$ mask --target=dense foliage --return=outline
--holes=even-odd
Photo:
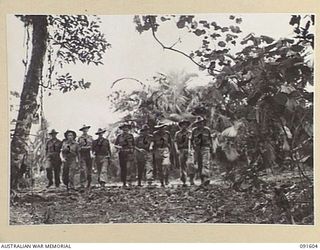
[[[78,63],[98,65],[102,64],[103,55],[110,46],[106,39],[104,34],[100,31],[100,20],[97,16],[75,15],[18,15],[17,17],[24,23],[26,34],[26,57],[23,61],[25,68],[25,75],[18,110],[17,119],[14,120],[15,127],[11,143],[11,187],[16,189],[19,177],[22,175],[21,165],[28,154],[31,127],[35,120],[40,120],[40,130],[46,130],[42,123],[44,117],[42,106],[43,89],[55,90],[59,90],[64,93],[72,90],[89,88],[91,84],[83,79],[75,80],[70,73],[62,73],[65,65],[72,63]],[[46,137],[46,133],[42,133],[43,137]],[[58,71],[56,66],[60,66]],[[46,141],[42,137],[41,141]],[[50,91],[47,95],[51,95]]]
[[[252,33],[241,37],[241,18],[234,16],[229,17],[233,23],[229,26],[220,26],[217,22],[198,19],[194,16],[134,16],[137,32],[150,32],[157,43],[165,49],[174,51],[191,60],[202,70],[206,70],[213,78],[206,85],[188,89],[187,82],[191,75],[178,73],[185,79],[176,80],[170,75],[159,74],[154,77],[152,84],[143,86],[143,90],[130,93],[122,91],[115,91],[109,98],[117,111],[130,111],[129,118],[134,120],[138,125],[147,121],[151,126],[159,120],[167,120],[175,122],[182,118],[193,120],[197,114],[204,116],[209,120],[208,126],[213,130],[216,137],[215,144],[215,158],[225,169],[227,177],[232,181],[237,190],[245,179],[254,179],[253,185],[259,187],[260,183],[257,177],[258,173],[267,169],[282,171],[290,169],[298,169],[301,175],[311,182],[310,178],[306,176],[303,169],[306,165],[313,166],[313,92],[308,92],[307,87],[313,85],[313,62],[310,56],[313,51],[313,34],[311,30],[314,23],[314,16],[293,16],[289,22],[294,27],[295,37],[276,39],[264,35],[256,36]],[[197,37],[201,42],[201,47],[188,53],[177,49],[177,45],[167,46],[162,42],[157,33],[164,22],[173,22],[179,29],[183,29]]]

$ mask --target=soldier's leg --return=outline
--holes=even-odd
[[[67,186],[68,189],[69,185],[69,165],[66,161],[63,165],[62,179],[63,183]]]
[[[163,167],[164,177],[165,185],[168,185],[169,183],[169,173],[171,165],[169,164],[164,164]]]
[[[201,149],[197,149],[194,153],[195,153],[195,160],[197,168],[197,174],[200,178],[202,183],[203,180],[201,176],[202,170],[202,156]]]
[[[77,172],[78,168],[77,169],[77,164],[75,160],[73,160],[70,162],[69,169],[69,184],[70,188],[74,189],[75,187],[75,176]]]
[[[154,180],[158,179],[157,166],[156,158],[156,154],[154,151],[152,154],[152,158],[153,174],[153,178]]]
[[[186,182],[186,178],[187,174],[186,169],[187,171],[186,164],[187,159],[186,155],[186,151],[184,150],[179,150],[179,157],[180,173],[180,179],[183,183],[184,185]]]
[[[165,184],[168,185],[169,183],[169,171],[171,168],[170,153],[171,152],[167,149],[163,151],[163,159],[162,166],[163,164],[163,169]]]
[[[60,179],[61,166],[61,162],[60,159],[56,159],[54,165],[54,174],[56,188],[57,186],[58,188],[61,182]]]
[[[122,180],[124,187],[126,184],[127,168],[126,161],[125,152],[119,152],[119,161],[121,177],[121,182]]]
[[[157,175],[161,184],[161,186],[164,186],[164,181],[163,164],[163,159],[162,152],[158,149],[155,153],[155,160]]]
[[[202,168],[201,177],[204,184],[205,182],[205,185],[208,181],[210,182],[209,178],[211,173],[210,168],[210,156],[211,158],[210,152],[210,148],[203,148],[201,152],[202,154]]]
[[[145,154],[145,165],[146,177],[148,184],[151,184],[153,180],[153,158],[152,153],[149,152]]]
[[[96,156],[95,161],[96,168],[97,172],[98,180],[97,178],[99,185],[100,183],[100,179],[102,167],[102,156]]]
[[[83,187],[85,185],[86,181],[86,158],[82,156],[80,156],[80,186]]]
[[[87,187],[90,187],[92,179],[92,161],[91,157],[87,157],[86,162],[86,171],[87,183]]]
[[[194,180],[195,176],[197,169],[196,171],[196,166],[194,162],[194,153],[195,152],[192,151],[188,152],[187,161],[186,163],[187,167],[187,175],[189,176],[190,184],[190,185],[194,185]]]
[[[139,152],[137,152],[136,155],[136,160],[138,172],[138,186],[142,186],[141,185],[142,178],[144,173],[143,174],[145,167],[145,163],[143,153]]]
[[[108,163],[108,159],[105,157],[103,157],[102,162],[100,174],[100,178],[101,184],[103,187],[107,181],[107,176],[109,164]]]
[[[136,172],[137,174],[136,168],[136,164],[135,160],[134,153],[128,152],[127,155],[127,172],[129,183],[132,184],[135,180],[136,182]]]
[[[53,166],[54,168],[52,160],[47,160],[46,165],[47,163],[46,170],[46,175],[48,180],[48,184],[47,187],[50,187],[53,183]]]

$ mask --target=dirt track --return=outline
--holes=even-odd
[[[104,190],[94,186],[90,191],[86,190],[67,192],[64,187],[57,189],[35,189],[32,194],[30,191],[18,193],[11,199],[10,218],[10,224],[60,224],[105,223],[241,223],[257,223],[261,224],[278,223],[313,224],[313,197],[309,197],[310,192],[303,192],[303,188],[306,184],[297,176],[287,174],[280,176],[265,178],[266,184],[261,190],[251,190],[247,192],[236,192],[226,183],[218,179],[207,187],[181,187],[178,180],[172,181],[169,187],[165,188],[155,187],[150,189],[146,187],[125,189],[115,184],[109,185]],[[286,196],[290,202],[291,218],[275,204],[274,199],[273,186],[283,184],[289,187]]]

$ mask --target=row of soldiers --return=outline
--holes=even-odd
[[[212,147],[212,141],[210,129],[204,125],[206,121],[203,117],[198,117],[196,121],[193,123],[194,127],[191,131],[189,129],[191,122],[187,120],[183,120],[178,123],[180,128],[172,139],[165,123],[159,123],[154,127],[155,131],[153,133],[147,124],[143,125],[136,139],[131,132],[130,134],[131,125],[126,123],[120,126],[121,133],[116,138],[114,145],[118,152],[121,178],[124,187],[136,180],[137,175],[138,185],[140,187],[144,174],[149,186],[155,181],[153,170],[156,170],[161,186],[164,186],[168,184],[171,161],[170,153],[174,150],[178,153],[178,157],[180,169],[180,179],[185,187],[187,180],[189,176],[190,185],[194,185],[195,176],[198,174],[204,186],[210,183],[209,177],[210,155]],[[75,177],[76,173],[80,172],[80,187],[90,187],[92,179],[92,166],[97,170],[98,181],[101,186],[105,186],[107,179],[107,173],[110,162],[111,153],[109,140],[104,137],[105,129],[99,128],[95,134],[99,137],[94,140],[92,136],[88,134],[90,126],[85,125],[79,129],[82,133],[76,141],[77,136],[75,131],[67,130],[64,134],[65,139],[61,142],[57,137],[58,132],[53,129],[49,134],[51,138],[46,145],[47,166],[46,169],[49,182],[47,188],[55,184],[58,188],[60,184],[60,173],[62,164],[62,180],[68,189],[75,189]]]

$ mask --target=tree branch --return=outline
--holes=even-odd
[[[220,73],[220,71],[213,69],[215,70],[210,69],[204,65],[201,64],[197,62],[190,56],[184,52],[173,48],[177,43],[177,42],[175,43],[171,46],[170,47],[163,44],[156,35],[156,32],[154,28],[155,27],[155,23],[152,23],[151,25],[152,35],[156,41],[160,44],[163,49],[170,50],[180,54],[188,58],[195,64],[199,67],[208,71],[209,74],[214,76],[214,74],[209,71],[215,71],[219,73]]]
[[[137,79],[129,77],[126,77],[118,79],[111,84],[111,88],[113,88],[116,83],[123,80],[133,80],[141,84],[142,85],[146,85],[144,83]]]

